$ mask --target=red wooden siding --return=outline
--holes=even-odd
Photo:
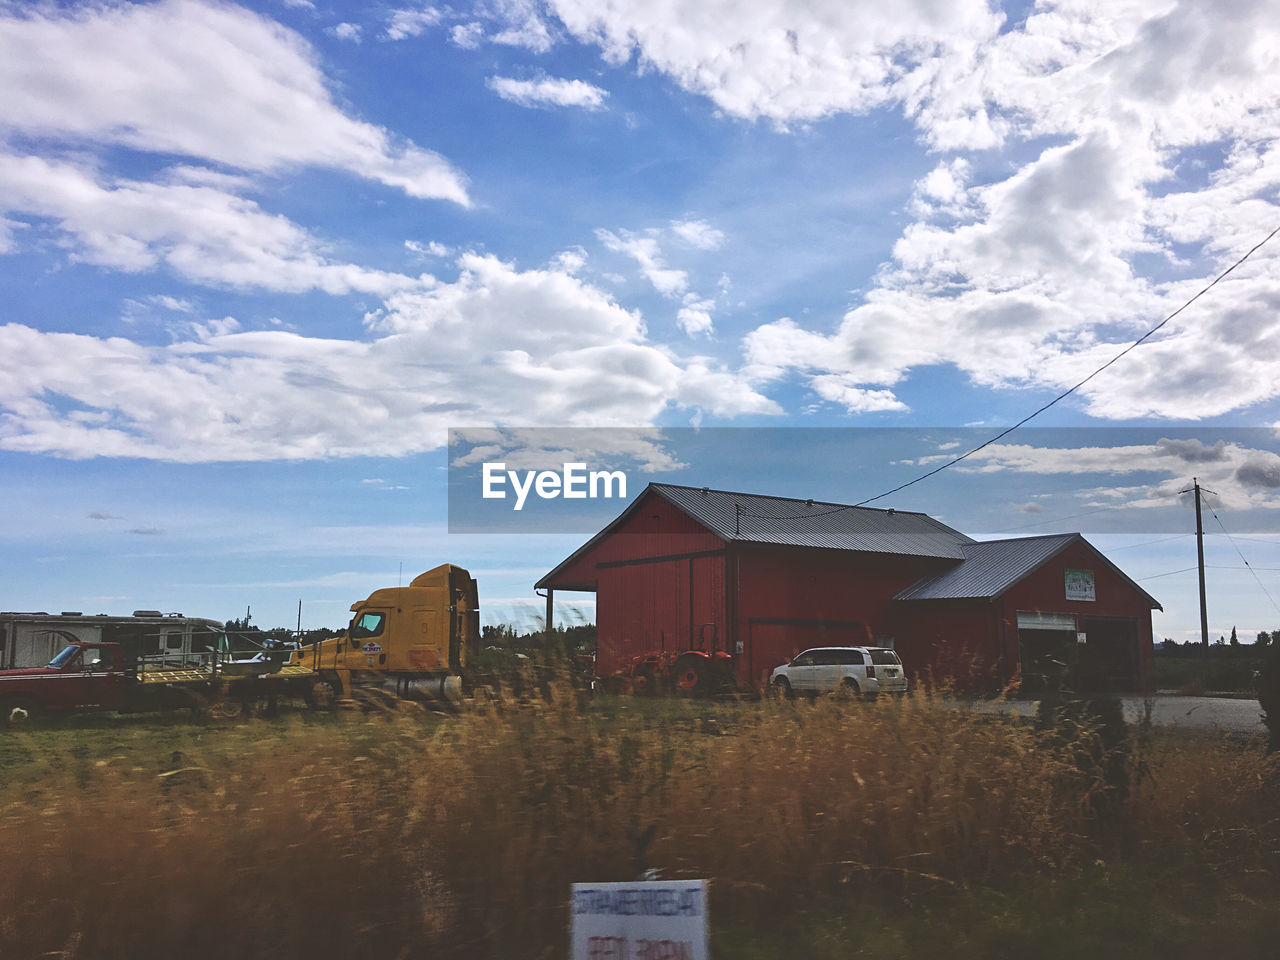
[[[875,638],[894,635],[892,596],[908,585],[951,562],[938,559],[746,544],[736,547],[730,569],[737,589],[736,638],[744,644],[738,659],[739,683],[759,687],[763,676],[801,650],[814,645],[875,643]]]
[[[596,583],[600,565],[663,556],[677,556],[724,549],[724,541],[655,493],[647,493],[627,519],[557,576],[557,582],[588,586]]]
[[[723,552],[649,562],[629,562],[599,568],[597,609],[597,674],[608,677],[643,652],[658,650],[682,650],[717,644],[722,650],[726,641]]]

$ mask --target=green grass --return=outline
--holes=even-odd
[[[404,712],[307,714],[225,723],[105,716],[52,722],[0,734],[0,957],[257,958],[563,957],[567,941],[568,884],[629,879],[635,874],[628,828],[657,827],[647,858],[669,877],[710,877],[713,946],[717,957],[1192,957],[1229,944],[1235,957],[1270,956],[1280,928],[1278,769],[1256,742],[1141,729],[1111,758],[1088,726],[1040,733],[1028,722],[946,709],[920,699],[900,703],[716,703],[605,698],[584,705],[557,687],[554,701],[472,707],[452,717],[408,707]]]

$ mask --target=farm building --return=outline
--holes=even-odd
[[[979,542],[924,514],[652,483],[614,521],[536,583],[553,605],[555,591],[585,591],[597,594],[597,674],[607,678],[645,651],[699,648],[731,653],[739,687],[760,687],[770,670],[803,649],[817,645],[870,644],[895,647],[915,677],[951,678],[963,685],[998,688],[1018,679],[1029,693],[1063,663],[1071,686],[1080,691],[1149,691],[1153,687],[1151,610],[1160,605],[1078,533]]]

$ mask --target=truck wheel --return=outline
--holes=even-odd
[[[305,693],[304,698],[308,706],[314,710],[330,710],[335,706],[339,698],[334,686],[325,681],[317,681]]]
[[[39,712],[39,707],[36,701],[27,697],[13,697],[0,702],[0,723],[5,725],[16,726],[26,723],[35,718]]]
[[[247,704],[238,699],[227,697],[214,700],[209,704],[206,711],[207,716],[215,720],[230,720],[239,718],[247,713]]]

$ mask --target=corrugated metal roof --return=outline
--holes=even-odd
[[[963,546],[964,561],[957,566],[922,579],[899,593],[894,599],[905,600],[988,598],[997,596],[1059,552],[1080,535],[1066,534],[968,543]]]
[[[986,599],[997,597],[1073,543],[1079,541],[1093,550],[1101,561],[1146,598],[1154,609],[1164,609],[1159,603],[1078,533],[1062,534],[967,543],[963,545],[964,561],[945,571],[921,579],[896,595],[895,600]]]
[[[758,495],[657,483],[651,483],[648,487],[725,540],[963,560],[963,547],[973,539],[924,514],[853,506],[827,502]]]

